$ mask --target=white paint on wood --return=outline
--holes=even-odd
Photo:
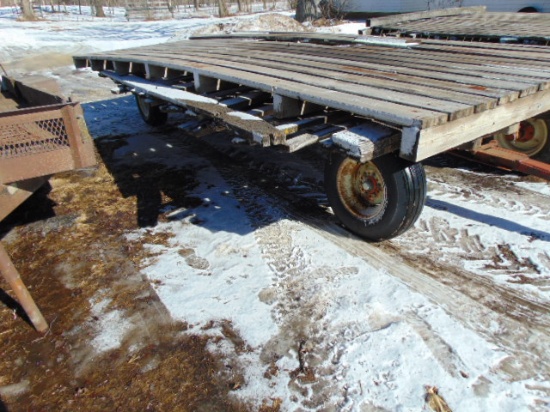
[[[338,132],[332,135],[332,140],[333,144],[341,148],[350,156],[363,162],[368,161],[378,156],[392,152],[398,148],[399,140],[399,136],[396,136],[396,131],[390,128],[382,126],[376,123],[368,122],[352,128]]]
[[[235,111],[227,113],[227,115],[239,118],[244,120],[261,121],[262,121],[262,119],[258,117],[244,112]]]

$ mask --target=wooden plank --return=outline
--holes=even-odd
[[[340,77],[329,70],[313,69],[307,69],[303,67],[298,67],[280,62],[276,63],[267,63],[263,60],[247,59],[225,55],[223,59],[210,57],[210,54],[196,51],[185,58],[200,64],[208,64],[212,67],[225,67],[229,68],[237,66],[241,70],[245,70],[251,73],[269,75],[273,77],[330,89],[336,91],[398,104],[414,109],[430,110],[444,112],[449,119],[454,119],[466,116],[474,112],[473,106],[419,95],[412,99],[410,94],[394,91],[390,89],[382,89],[363,84],[338,81]],[[529,87],[531,92],[536,91],[537,85]],[[146,56],[130,56],[129,57],[143,58]],[[163,59],[168,56],[156,54]]]
[[[328,89],[324,87],[318,87],[278,78],[274,78],[269,76],[250,73],[242,70],[227,67],[215,66],[206,66],[202,63],[185,59],[165,59],[162,63],[165,67],[191,71],[200,70],[205,76],[217,77],[230,82],[239,82],[250,87],[291,97],[369,117],[390,123],[406,126],[416,125],[420,127],[426,127],[447,121],[447,115],[443,113],[404,106],[392,103],[359,96],[350,99],[349,94]],[[108,55],[91,55],[86,58],[103,60],[109,59]],[[157,61],[147,61],[153,64],[161,64]]]
[[[365,73],[370,74],[374,71],[383,72],[389,77],[396,74],[402,75],[404,80],[408,75],[414,84],[420,84],[427,83],[426,86],[429,86],[430,81],[447,82],[445,89],[455,90],[463,93],[478,94],[494,97],[502,98],[505,102],[515,98],[519,95],[508,90],[495,88],[488,84],[486,80],[478,77],[471,77],[460,75],[453,75],[430,71],[425,71],[425,66],[420,65],[421,69],[412,69],[404,66],[403,61],[398,65],[382,64],[373,53],[371,57],[359,59],[353,55],[346,56],[341,54],[335,55],[331,54],[331,50],[319,50],[315,48],[306,48],[301,50],[300,60],[315,60],[327,59],[322,56],[329,56],[334,57],[334,61],[345,59],[350,56],[350,61],[343,61],[341,62],[350,64],[342,69],[351,69],[364,76]],[[525,94],[533,93],[539,86],[533,85],[522,91]],[[519,88],[510,86],[511,82],[500,82],[496,86],[512,88],[517,90]],[[352,52],[361,53],[361,50],[356,51]],[[439,83],[437,88],[441,88]]]
[[[313,126],[321,125],[325,125],[331,123],[335,123],[348,122],[352,117],[348,113],[337,111],[330,111],[326,113],[321,115],[306,117],[306,118],[297,120],[290,123],[286,123],[275,126],[286,135],[294,134],[301,130],[309,128]]]
[[[273,111],[273,106],[272,104],[268,104],[263,106],[255,108],[246,112],[247,113],[251,115],[260,117],[264,118],[273,114],[274,110]]]
[[[401,135],[394,130],[371,122],[367,122],[355,127],[334,134],[331,138],[333,143],[345,151],[348,155],[357,159],[362,162],[366,162],[383,155],[394,152],[399,149],[400,145]]]
[[[324,109],[324,107],[296,99],[291,98],[277,94],[273,95],[273,106],[274,114],[276,118],[281,119],[293,117],[297,117],[316,112],[320,111]]]
[[[270,67],[277,67],[286,62],[293,64],[295,70],[304,71],[314,74],[321,74],[320,69],[327,69],[324,76],[337,80],[359,83],[365,82],[365,74],[369,75],[368,85],[420,96],[426,96],[471,105],[478,111],[492,107],[496,104],[496,100],[489,98],[487,94],[494,96],[505,96],[504,102],[511,100],[506,94],[510,91],[502,91],[496,94],[486,90],[486,86],[461,84],[456,82],[427,80],[418,76],[411,76],[411,72],[401,68],[405,73],[396,73],[399,69],[395,66],[383,66],[386,71],[380,70],[380,63],[357,63],[353,61],[323,57],[300,55],[299,59],[295,58],[286,58],[288,54],[275,52],[271,53],[261,53],[261,60],[252,60],[259,65],[265,65],[268,60]],[[522,76],[513,76],[514,69],[497,69],[487,77],[499,79],[505,77],[519,83],[529,82],[530,87],[524,87],[523,94],[533,93],[538,88],[550,88],[550,71],[545,77],[535,78],[526,78]],[[246,52],[242,52],[233,48],[233,51],[217,50],[216,54],[222,56],[226,59],[238,62],[238,56],[246,57]],[[477,65],[460,65],[455,73],[469,72],[481,66]],[[389,58],[388,61],[397,64],[401,62],[398,58]],[[444,69],[446,63],[442,62],[438,65]],[[192,52],[196,54],[203,54],[201,50]],[[425,67],[425,62],[416,66]],[[508,71],[511,75],[506,75],[502,73]],[[482,95],[479,89],[485,92]],[[318,69],[313,72],[311,68]],[[420,74],[425,72],[419,70]]]
[[[538,50],[530,48],[526,48],[523,50],[512,49],[508,51],[499,50],[494,48],[488,47],[481,48],[472,46],[467,42],[462,42],[462,46],[456,45],[449,45],[444,42],[441,42],[436,44],[428,43],[419,46],[417,49],[424,50],[460,53],[468,55],[478,56],[485,59],[493,56],[501,58],[505,52],[507,59],[520,59],[522,60],[521,64],[527,65],[539,62],[543,64],[548,64],[550,61],[550,53],[546,50]]]
[[[419,160],[521,121],[530,116],[549,110],[548,93],[537,89],[548,87],[549,71],[541,67],[550,54],[541,48],[512,49],[509,57],[505,47],[455,46],[432,42],[409,49],[399,49],[377,46],[326,46],[315,44],[293,44],[243,40],[222,41],[200,40],[77,58],[82,59],[96,59],[104,62],[125,61],[159,66],[167,70],[178,70],[246,86],[282,97],[281,101],[289,98],[330,107],[404,127],[400,148],[401,155],[412,160]],[[493,94],[493,99],[499,99],[500,106],[487,106],[483,110],[467,111],[449,121],[441,107],[452,108],[453,98],[469,99],[466,108],[475,108],[475,102],[491,99],[482,93]],[[429,85],[440,85],[434,95],[447,97],[438,99],[430,96],[422,102],[414,102],[420,93],[428,93]],[[433,110],[417,106],[434,104],[439,100],[443,105]],[[268,142],[284,141],[284,133],[280,130],[280,140],[269,135]],[[430,70],[426,70],[426,62],[422,65],[422,57],[427,55]],[[528,65],[531,61],[539,66],[531,71]],[[460,57],[468,59],[467,63],[460,63]],[[431,61],[436,62],[437,67],[433,71]],[[393,90],[395,82],[401,91]],[[303,145],[313,139],[304,138]],[[302,144],[296,140],[296,148]],[[514,67],[519,67],[516,76]],[[471,73],[463,74],[469,68]]]
[[[464,7],[422,11],[381,17],[371,18],[367,20],[367,27],[391,26],[400,23],[408,22],[417,20],[421,20],[439,17],[458,15],[467,15],[479,13],[484,13],[486,10],[486,6],[476,6],[472,7]]]
[[[263,103],[267,101],[271,96],[267,93],[258,91],[254,91],[249,93],[245,93],[228,99],[221,100],[220,103],[235,110],[246,110]]]
[[[347,127],[343,125],[327,125],[320,127],[316,130],[306,133],[287,139],[287,142],[283,145],[287,148],[287,152],[291,153],[299,150],[303,148],[324,140],[328,139],[336,133],[341,132],[347,129]]]
[[[399,49],[382,47],[362,46],[357,45],[350,47],[330,47],[311,44],[301,44],[269,42],[260,43],[244,42],[227,44],[227,47],[255,49],[262,52],[279,51],[288,54],[298,47],[301,53],[306,53],[310,55],[322,55],[326,53],[333,56],[358,61],[369,55],[396,53],[407,53],[411,55],[422,53],[421,59],[430,58],[434,53],[443,57],[456,55],[470,60],[470,62],[481,66],[489,66],[498,62],[516,67],[535,68],[540,71],[549,71],[548,64],[550,57],[550,49],[546,47],[525,45],[505,45],[501,48],[497,48],[495,43],[485,43],[457,41],[456,42],[436,40],[429,40],[424,44],[404,49]],[[493,52],[500,51],[486,56],[483,50],[469,50],[466,48],[489,49]],[[214,45],[206,44],[202,47],[217,47]],[[446,48],[439,48],[432,46],[441,46]],[[411,59],[404,55],[403,59]],[[480,44],[485,45],[480,48]],[[186,48],[191,46],[186,44]]]
[[[458,69],[466,71],[466,72],[476,70],[483,73],[490,73],[498,78],[503,78],[498,76],[514,77],[520,79],[525,79],[541,83],[550,81],[550,67],[546,65],[535,66],[524,63],[515,62],[511,59],[480,62],[479,58],[458,53],[435,52],[427,54],[419,50],[414,50],[409,53],[409,57],[413,56],[417,59],[423,61],[433,67],[444,67],[451,64],[454,69]],[[400,54],[389,52],[381,52],[382,55],[395,59],[401,58]]]
[[[250,59],[248,52],[233,48],[232,51],[217,51],[216,55],[232,61],[239,62],[239,56],[246,57],[248,62],[253,62],[258,65],[274,68],[282,67],[281,64],[285,64],[287,69],[325,77],[335,80],[343,81],[357,84],[366,83],[370,86],[419,96],[443,100],[472,106],[476,112],[493,107],[497,104],[497,99],[478,94],[478,91],[456,83],[435,82],[412,76],[408,74],[398,74],[394,72],[378,70],[380,64],[356,64],[352,61],[322,57],[300,56],[299,60],[288,56],[288,54],[276,52],[268,53],[262,53],[260,59]],[[205,54],[200,51],[193,51],[193,54]],[[368,82],[364,79],[367,74],[369,77]]]
[[[437,77],[439,81],[447,81],[450,83],[453,81],[459,81],[463,83],[467,83],[469,79],[464,77],[464,68],[457,69],[449,76],[441,75],[441,73],[434,74],[433,71],[426,71],[422,63],[423,62],[417,63],[412,67],[417,71],[411,73],[403,62],[399,62],[399,65],[395,64],[394,65],[386,64],[387,62],[382,61],[383,65],[380,65],[381,61],[374,56],[372,56],[369,64],[374,64],[392,74],[392,72],[397,72],[406,76],[410,76],[413,74],[418,77],[423,76],[428,76]],[[311,47],[314,45],[292,45],[292,47],[308,46],[310,47],[302,47],[303,51],[309,53],[312,49],[316,51],[317,55],[324,53],[333,53],[336,48],[336,50],[341,48],[322,47],[322,50],[316,50],[321,46]],[[475,84],[471,85],[475,88],[468,89],[467,85],[462,87],[462,92],[467,92],[468,90],[485,89],[491,88],[491,85],[487,83],[487,81],[479,77],[475,78]],[[516,82],[516,78],[510,77],[515,81],[502,81],[496,85],[493,82],[493,86],[504,87],[514,87],[512,85]],[[361,50],[351,50],[347,49],[348,57],[352,57],[354,52],[357,56],[365,52]],[[520,91],[524,95],[532,93],[537,89],[533,86]],[[202,41],[196,41],[198,47],[212,46],[209,44],[203,44]],[[504,97],[504,102],[513,99],[513,95]],[[494,69],[498,74],[488,75],[490,76],[499,78],[498,69]],[[518,78],[517,81],[520,82],[525,81],[525,79]],[[386,50],[389,48],[378,48],[378,50]],[[252,46],[244,44],[243,47],[250,47]],[[521,89],[521,87],[519,86],[514,89]],[[343,52],[339,49],[338,54]],[[504,95],[499,92],[500,97]],[[229,45],[234,48],[234,44]],[[240,42],[243,43],[251,43],[249,42]],[[195,42],[187,42],[192,44]],[[289,45],[285,45],[285,47],[289,47]],[[472,71],[469,69],[468,73]],[[187,44],[185,47],[189,47]],[[485,75],[482,72],[481,75]]]
[[[423,130],[415,130],[411,128],[404,130],[399,155],[412,161],[420,161],[436,154],[443,152],[480,137],[492,134],[511,125],[546,112],[550,110],[550,90],[546,90],[498,107],[492,110],[473,115],[467,118],[455,121],[439,126]]]
[[[314,144],[319,141],[319,136],[312,134],[307,133],[288,139],[285,144],[289,153],[295,152],[301,149]]]
[[[137,93],[144,93],[149,96],[181,106],[189,108],[200,113],[204,113],[211,117],[222,121],[230,127],[240,133],[242,137],[249,139],[253,143],[257,143],[266,146],[273,144],[282,144],[285,140],[285,135],[279,130],[270,124],[257,117],[252,116],[242,112],[238,112],[219,103],[217,100],[176,89],[154,82],[134,76],[122,76],[118,75],[114,72],[103,72],[106,76],[133,89]]]
[[[502,39],[509,39],[517,41],[524,41],[529,40],[543,42],[550,41],[550,16],[546,13],[503,13],[488,12],[468,15],[443,16],[420,20],[412,20],[383,24],[371,30],[377,34],[395,31],[410,36],[414,34],[418,37],[452,36],[467,39],[479,38],[480,39],[498,41]]]
[[[308,51],[303,53],[299,58],[310,61],[314,64],[318,62],[326,62],[340,64],[341,71],[352,71],[363,76],[368,74],[370,82],[371,77],[400,82],[413,85],[424,86],[436,93],[439,91],[450,91],[462,94],[471,95],[474,99],[477,96],[490,98],[492,99],[505,97],[507,93],[512,93],[508,90],[493,89],[488,87],[481,88],[471,87],[466,83],[459,83],[455,81],[434,79],[430,77],[430,73],[424,70],[416,72],[393,65],[382,65],[373,58],[373,63],[355,60],[345,55],[333,55],[329,53],[317,52],[313,53]],[[463,101],[458,99],[455,101]]]
[[[416,108],[443,112],[451,119],[463,117],[473,112],[473,107],[459,103],[452,102],[419,95],[416,99],[410,99],[410,94],[381,89],[364,84],[338,81],[338,76],[330,71],[300,68],[282,63],[267,64],[262,60],[234,58],[225,55],[223,59],[213,58],[207,53],[195,53],[185,58],[201,64],[208,64],[214,67],[225,67],[229,68],[237,66],[241,70],[254,74],[261,74],[314,86],[327,88],[333,90],[359,96],[366,97],[407,106],[411,109]],[[534,93],[536,86],[530,86],[529,91]]]
[[[432,70],[426,71],[426,63],[421,58],[413,59],[389,59],[375,52],[360,54],[363,51],[354,49],[347,52],[347,57],[340,53],[340,58],[353,57],[353,60],[361,63],[365,62],[376,65],[381,70],[423,77],[452,82],[459,82],[485,88],[519,91],[523,95],[533,94],[539,87],[536,79],[527,79],[520,76],[511,76],[497,73],[483,72],[480,65],[478,70],[465,73],[463,70],[454,70],[450,67],[441,66],[438,70]],[[323,55],[323,51],[316,50],[311,54],[318,55]],[[312,50],[302,50],[302,54],[310,54]],[[350,54],[354,52],[357,53],[354,57]],[[542,82],[549,82],[545,78]],[[299,57],[303,60],[303,55]]]

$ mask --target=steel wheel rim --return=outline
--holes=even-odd
[[[514,140],[514,136],[510,135],[500,134],[495,137],[501,147],[520,152],[530,156],[536,155],[538,153],[545,147],[548,142],[548,127],[546,123],[543,119],[530,119],[520,122],[520,129],[518,138]]]
[[[357,218],[362,219],[376,219],[377,216],[382,217],[387,201],[387,189],[382,174],[376,165],[373,162],[361,163],[352,159],[347,159],[342,164],[338,172],[337,183],[337,190],[342,203],[349,212]]]

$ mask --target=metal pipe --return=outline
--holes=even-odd
[[[19,274],[2,244],[0,242],[0,271],[13,290],[19,302],[25,311],[37,331],[42,333],[47,331],[49,327],[43,316],[23,282]]]

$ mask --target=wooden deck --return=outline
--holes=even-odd
[[[414,36],[418,38],[429,38],[463,40],[523,43],[550,45],[550,13],[517,13],[485,12],[482,8],[477,10],[473,8],[462,11],[458,8],[456,14],[448,15],[438,15],[437,11],[431,12],[412,13],[373,19],[369,22],[371,33],[376,35],[389,34],[405,36]]]
[[[189,90],[212,99],[204,102],[219,102],[222,89],[240,86],[272,95],[275,108],[298,101],[348,112],[384,123],[402,131],[400,149],[401,157],[419,160],[509,126],[522,120],[550,110],[550,48],[534,46],[451,42],[424,40],[419,44],[404,41],[378,45],[376,38],[360,36],[265,33],[217,38],[203,38],[138,48],[74,57],[77,68],[92,66],[93,70],[102,71],[118,82],[133,80],[141,84],[140,89],[156,97],[164,96],[158,90],[159,86],[186,93],[167,101],[193,107],[198,105]]]

